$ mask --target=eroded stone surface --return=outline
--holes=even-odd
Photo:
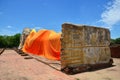
[[[24,28],[20,38],[20,43],[18,49],[22,49],[22,48],[24,44],[25,40],[29,34],[31,30],[30,28]]]
[[[94,64],[109,63],[109,62],[111,58],[109,45],[110,43],[110,33],[108,29],[96,27],[83,25],[77,25],[66,23],[65,22],[62,26],[62,34],[61,45],[62,49],[60,50],[62,50],[61,57],[61,64],[62,68],[65,68],[67,66],[74,66],[78,65],[80,66],[86,64]]]

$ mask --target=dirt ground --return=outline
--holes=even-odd
[[[113,66],[111,67],[98,70],[94,71],[86,72],[73,75],[70,75],[70,76],[79,80],[120,80],[120,58],[113,58],[114,62]]]
[[[5,50],[0,56],[0,80],[120,80],[120,58],[113,58],[114,62],[113,66],[111,67],[99,70],[88,72],[79,73],[74,75],[69,75],[62,73],[62,72],[52,68],[49,66],[41,62],[36,61],[38,60],[32,59],[25,59],[25,56],[21,56],[17,54],[14,50]]]

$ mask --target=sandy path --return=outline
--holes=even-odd
[[[5,52],[1,55],[0,56],[0,80],[73,80],[73,78],[65,74],[50,67],[44,64],[33,59],[24,59],[24,57],[17,54],[15,51],[11,50],[5,50]]]

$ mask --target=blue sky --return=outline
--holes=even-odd
[[[111,32],[111,38],[116,38],[120,37],[120,0],[0,0],[0,35],[13,35],[17,33],[21,33],[23,29],[23,28],[28,27],[38,29],[46,29],[55,30],[56,32],[60,32],[62,23],[67,22],[73,23],[76,24],[82,24],[95,26],[109,28]]]

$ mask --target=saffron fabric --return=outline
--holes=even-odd
[[[24,52],[40,56],[42,56],[48,59],[55,60],[60,60],[60,48],[61,50],[60,41],[61,33],[57,33],[51,30],[39,30],[37,33],[34,28],[30,33],[26,39],[22,49],[23,51]]]

